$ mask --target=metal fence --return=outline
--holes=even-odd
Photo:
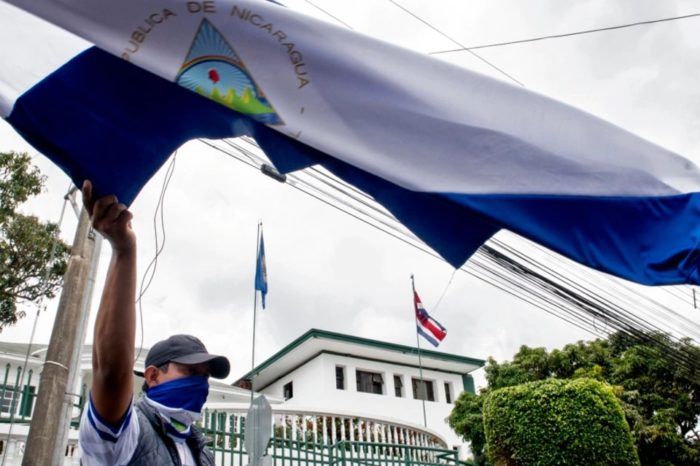
[[[12,466],[21,464],[26,444],[26,437],[30,423],[32,419],[36,402],[39,373],[40,369],[35,368],[28,368],[26,373],[22,379],[22,364],[14,365],[7,363],[3,374],[0,378],[0,459],[5,466]],[[87,395],[87,387],[83,384],[78,394],[66,394],[73,397],[73,409],[70,427],[74,430],[78,428],[80,417],[84,408]],[[65,456],[63,466],[71,466],[79,464],[77,436],[70,436],[66,448]],[[14,429],[8,425],[11,421],[14,425]]]
[[[31,420],[37,396],[38,377],[34,378],[34,369],[29,369],[24,377],[22,388],[20,384],[22,372],[22,367],[18,366],[13,370],[9,362],[5,367],[4,375],[0,387],[0,423],[7,423],[11,421],[17,424],[28,424]],[[77,410],[71,421],[71,427],[77,429],[82,412],[86,401],[87,387],[83,384],[79,394],[72,394],[75,398],[74,406]]]
[[[319,412],[311,413],[275,408],[273,416],[273,435],[267,446],[267,455],[271,458],[273,466],[429,466],[435,465],[458,466],[466,464],[458,460],[458,452],[444,448],[444,442],[429,432],[405,425],[370,418]],[[214,441],[211,446],[218,466],[248,466],[248,456],[244,446],[245,420],[246,409],[240,408],[224,412],[205,410],[201,425],[205,435]],[[28,426],[31,421],[37,395],[38,376],[33,369],[28,369],[22,382],[22,367],[7,363],[0,388],[0,424],[12,422],[18,425]],[[12,438],[0,438],[0,458],[8,455],[9,465],[21,462],[26,434],[15,431]],[[87,397],[87,387],[83,383],[79,394],[72,394],[75,400],[71,428],[77,430]],[[64,464],[77,464],[78,446],[75,439],[68,443]]]
[[[457,451],[429,445],[422,433],[361,418],[347,418],[327,416],[281,415],[277,413],[274,417],[273,435],[267,447],[267,455],[271,458],[273,466],[425,466],[439,465],[456,466],[468,464],[459,460]],[[238,414],[205,411],[202,428],[206,436],[212,439],[212,449],[218,466],[248,466],[248,458],[244,446],[245,416]]]

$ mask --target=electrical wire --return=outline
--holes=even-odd
[[[586,297],[586,293],[590,290],[586,287],[578,287],[574,284],[564,282],[565,287],[564,290],[568,293],[573,293],[567,300],[577,300],[580,307],[587,308],[589,313],[605,320],[607,324],[616,325],[619,327],[620,323],[626,328],[642,329],[645,333],[652,333],[657,332],[661,329],[639,316],[630,312],[607,299],[595,295]],[[531,271],[527,274],[531,276],[538,275]],[[674,343],[679,344],[680,340],[674,338]]]
[[[617,281],[617,285],[621,288],[618,292],[614,297],[614,301],[619,303],[621,297],[625,297],[632,305],[636,310],[646,311],[641,306],[646,306],[647,310],[651,310],[651,305],[655,305],[653,311],[658,312],[671,311],[666,313],[666,323],[668,323],[668,319],[678,315],[657,302],[648,298],[643,302],[638,298],[630,301],[628,297],[633,295],[620,295],[620,291],[626,291],[629,289],[624,282],[610,278],[605,282]],[[610,298],[605,298],[607,290],[600,288],[594,295],[592,288],[598,286],[595,280],[583,280],[563,276],[559,277],[570,288],[576,289],[587,295],[597,296],[601,299],[605,299],[610,306],[615,305]],[[683,333],[700,341],[700,329],[696,325],[685,319],[678,328]],[[550,267],[545,269],[541,266],[541,262],[534,265],[548,272],[550,276],[558,276],[558,271]],[[575,270],[572,262],[567,268],[568,275]],[[520,253],[510,246],[510,255],[520,255]],[[521,255],[521,261],[528,260]],[[576,267],[576,269],[584,269],[581,267]]]
[[[563,282],[569,286],[576,285],[573,290],[568,290],[556,281],[534,271],[531,267],[540,267],[544,273],[557,277],[561,272],[525,256],[506,245],[506,253],[496,251],[494,247],[505,248],[500,240],[492,240],[489,246],[482,247],[465,266],[460,269],[593,335],[607,337],[615,330],[640,340],[649,341],[649,333],[668,333],[665,329],[642,317],[633,314],[613,302],[613,298],[591,293],[589,284],[584,281],[579,284],[570,280]],[[438,259],[443,260],[401,225],[384,209],[356,210],[367,207],[369,197],[365,193],[360,196],[359,206],[354,206],[351,201],[359,195],[346,191],[342,184],[329,182],[333,177],[317,169],[312,173],[306,170],[287,175],[288,183],[293,187],[385,233]],[[244,153],[245,160],[211,142],[202,142],[256,169],[266,160],[261,156],[233,141],[227,141],[226,145]],[[688,369],[689,373],[697,373],[698,365],[685,355],[680,355],[672,345],[679,342],[675,337],[670,344],[659,344],[659,350],[665,358]],[[317,186],[312,185],[311,181],[318,182],[319,175],[326,179],[320,183],[351,199],[341,199],[336,195],[322,190]],[[514,253],[518,260],[531,265],[526,267],[505,255]],[[598,329],[597,320],[606,324],[606,330]],[[376,217],[379,215],[390,218],[391,222]],[[521,293],[514,293],[509,287],[516,289]],[[254,148],[254,142],[245,142]],[[484,273],[489,274],[489,279],[485,278]],[[503,270],[508,270],[509,276]]]
[[[565,268],[573,283],[584,283],[587,288],[595,287],[600,295],[612,295],[617,303],[626,302],[629,306],[642,311],[667,327],[670,320],[676,322],[676,329],[688,336],[700,342],[700,327],[686,317],[680,314],[669,307],[648,296],[642,299],[629,283],[614,277],[607,277],[604,281],[598,280],[593,271],[563,257],[538,244],[519,238],[519,243],[527,242],[529,246],[537,250],[539,256],[553,258],[557,266]],[[557,274],[557,270],[549,268],[550,273]],[[615,294],[609,293],[610,289],[618,290]],[[666,291],[670,291],[668,287],[664,287]],[[616,286],[610,287],[611,282]],[[494,240],[497,245],[499,240]]]
[[[431,312],[436,312],[447,292],[452,283],[456,273],[459,269],[455,268],[448,281],[439,298],[435,304],[431,309]]]
[[[447,34],[421,17],[398,3],[394,0],[387,0],[391,3],[420,22],[457,45],[475,57],[515,83],[524,87],[524,84],[513,76],[478,54],[467,48],[463,44]]]
[[[649,317],[644,309],[642,309],[642,315],[636,315],[631,313],[621,306],[615,304],[614,300],[599,294],[591,294],[589,289],[578,287],[578,283],[568,280],[568,287],[575,287],[568,290],[557,283],[536,272],[532,269],[528,269],[520,272],[524,275],[519,279],[529,281],[531,286],[539,286],[560,299],[564,299],[564,302],[568,301],[580,310],[593,317],[593,329],[597,332],[596,318],[602,320],[608,326],[614,327],[619,331],[626,331],[629,333],[635,333],[638,338],[645,338],[645,332],[668,332],[648,320]],[[471,51],[454,39],[413,12],[402,6],[393,0],[387,0],[391,3],[433,30],[460,46],[464,50]],[[384,228],[389,228],[393,231],[392,236],[402,236],[396,233],[397,229],[391,227],[389,222],[377,219],[375,210],[375,215],[367,212],[362,212],[363,215],[372,219],[371,223],[364,219],[361,220],[389,234]],[[688,331],[689,329],[698,328],[695,324],[685,319],[685,322],[679,320],[684,318],[665,306],[656,306],[665,309],[669,315],[679,322],[684,331]],[[498,255],[494,255],[495,251],[485,246],[480,249],[473,257],[470,263],[475,263],[475,258],[485,251],[490,252],[490,259],[497,262],[506,260],[512,260],[512,257]],[[324,194],[334,200],[331,202],[323,201],[338,208],[337,204],[332,203],[339,203],[346,208],[339,209],[349,214],[347,210],[354,207],[344,200],[340,200],[336,197],[326,193]],[[689,17],[696,15],[688,15],[690,16],[672,18],[636,23],[633,25],[645,24]],[[409,232],[410,241],[402,240],[422,250],[426,250],[412,241],[418,240]],[[550,275],[553,270],[540,264],[534,264],[545,272]],[[552,306],[561,305],[556,300],[544,299],[545,303]],[[510,264],[511,272],[523,267],[521,262],[516,265]],[[352,200],[363,204],[367,208],[367,202],[359,201],[351,195]],[[564,308],[560,306],[557,312],[563,310],[571,314],[572,310]],[[600,30],[607,30],[621,28],[619,26],[607,28],[600,28]],[[526,292],[533,292],[533,289],[526,289]],[[343,195],[347,196],[348,192],[342,192]],[[640,335],[639,328],[644,329]],[[629,27],[632,25],[624,25],[621,27]],[[637,299],[637,307],[641,301]],[[386,214],[393,220],[395,221],[391,215]],[[669,356],[674,356],[675,354],[668,353]],[[380,216],[385,212],[379,212]],[[690,326],[684,325],[689,322]],[[352,215],[357,218],[357,215],[351,214]],[[639,310],[636,306],[634,310]],[[320,10],[327,14],[330,13]],[[500,72],[506,73],[499,69]],[[522,85],[519,81],[515,81]],[[552,311],[551,307],[548,311]]]
[[[593,300],[570,288],[557,286],[552,280],[548,279],[532,269],[528,269],[523,264],[516,261],[512,258],[498,253],[488,246],[484,246],[485,250],[494,255],[496,260],[506,262],[505,266],[517,273],[521,273],[527,280],[539,283],[540,286],[551,288],[552,293],[561,295],[588,313],[606,321],[610,325],[620,331],[633,335],[639,340],[649,341],[649,335],[662,330],[651,325],[647,322],[624,310],[616,309],[603,301]],[[699,366],[690,356],[678,353],[669,345],[660,343],[659,348],[664,354],[666,358],[686,367],[692,367],[697,370]]]
[[[686,19],[700,17],[700,13],[693,13],[691,14],[671,17],[653,20],[642,21],[613,26],[590,29],[566,33],[549,35],[517,40],[500,42],[473,46],[459,46],[462,48],[431,52],[428,54],[433,55],[476,50],[506,46],[562,38],[595,33],[615,30],[659,23]]]
[[[143,349],[145,329],[144,327],[142,298],[150,287],[152,283],[156,273],[159,257],[164,249],[166,239],[166,235],[164,213],[164,204],[166,192],[174,173],[177,151],[175,151],[167,168],[164,177],[158,201],[155,208],[153,218],[153,226],[155,242],[155,252],[142,277],[136,302],[138,306],[140,327],[140,341],[137,354],[134,362],[138,361]],[[159,237],[158,226],[159,222],[162,233],[162,239]]]
[[[344,21],[314,3],[309,0],[304,0],[305,2],[323,13],[332,18],[339,23],[351,30],[354,30],[351,26]]]

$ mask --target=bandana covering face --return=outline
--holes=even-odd
[[[192,376],[169,381],[147,389],[145,400],[156,409],[166,422],[166,428],[170,434],[177,438],[185,439],[191,435],[191,424],[200,419],[203,406],[207,398],[209,389],[208,378],[203,376]]]

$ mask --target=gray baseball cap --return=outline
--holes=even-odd
[[[190,335],[178,334],[158,342],[149,350],[145,360],[145,367],[154,366],[159,367],[168,362],[174,362],[189,365],[207,363],[209,367],[210,375],[215,378],[222,379],[228,376],[230,372],[230,364],[228,359],[224,356],[209,354],[204,345],[198,338]],[[135,371],[137,375],[143,376],[143,373]]]

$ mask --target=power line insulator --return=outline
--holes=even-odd
[[[260,168],[261,172],[266,175],[279,182],[284,183],[286,182],[286,175],[280,173],[273,167],[267,164],[262,164]]]

